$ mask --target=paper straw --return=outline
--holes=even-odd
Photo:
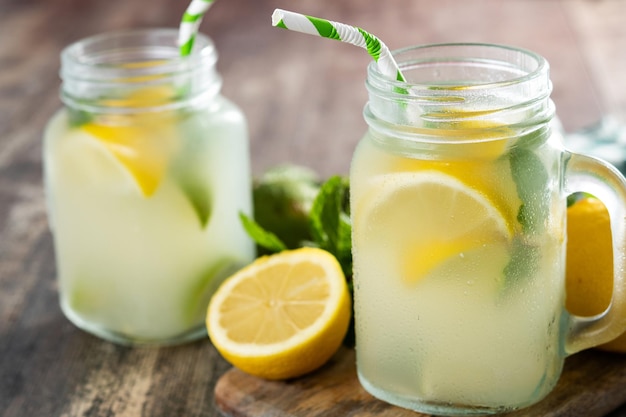
[[[178,43],[181,56],[186,56],[190,54],[203,17],[206,12],[216,0],[192,0],[185,12],[181,20],[179,31]]]
[[[360,28],[344,24],[288,11],[280,9],[276,9],[272,16],[272,25],[277,27],[321,37],[338,40],[347,43],[366,49],[371,57],[377,62],[379,69],[384,75],[399,81],[406,81],[392,55],[389,49],[380,39]]]

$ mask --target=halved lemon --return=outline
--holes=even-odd
[[[497,254],[500,259],[506,253],[513,234],[513,226],[508,222],[507,218],[487,196],[454,177],[438,171],[429,170],[425,171],[385,174],[375,178],[362,196],[355,198],[353,228],[355,245],[364,257],[378,254],[379,262],[391,262],[402,276],[403,281],[411,284],[422,280],[442,265],[451,260],[466,258],[466,264],[470,264],[471,257],[475,254],[485,260],[489,253]]]
[[[337,351],[346,333],[351,315],[351,303],[346,281],[340,266],[334,256],[324,250],[313,248],[301,248],[260,258],[226,280],[213,297],[208,308],[206,323],[209,335],[214,345],[224,358],[236,367],[250,374],[267,379],[285,379],[299,376],[319,368]]]

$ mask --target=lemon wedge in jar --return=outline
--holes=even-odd
[[[130,114],[111,114],[91,119],[80,128],[104,145],[131,177],[144,197],[149,197],[155,193],[165,174],[175,145],[175,116],[170,112],[139,112]],[[108,106],[131,108],[138,108],[163,105],[173,99],[173,90],[168,87],[148,87],[135,90],[123,99],[108,100],[104,103]]]
[[[393,246],[399,249],[398,253],[391,253],[382,246],[379,253],[397,258],[393,260],[380,260],[400,267],[399,272],[406,283],[413,284],[425,278],[438,267],[455,259],[464,258],[467,263],[471,263],[471,258],[477,256],[484,258],[488,256],[508,257],[508,248],[513,235],[513,227],[498,207],[483,194],[454,177],[439,171],[418,171],[382,175],[375,179],[356,207],[353,228],[364,236],[354,237],[369,245],[390,244],[384,242],[393,242]],[[460,269],[459,273],[462,277],[467,272]]]

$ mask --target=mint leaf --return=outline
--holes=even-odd
[[[177,150],[173,154],[170,170],[172,179],[179,188],[196,215],[199,225],[203,229],[210,223],[214,201],[213,189],[209,179],[213,177],[207,164],[207,157],[212,151],[211,144],[214,139],[208,140],[204,136],[204,127],[200,120],[181,110],[176,113],[176,120],[173,124],[179,137],[171,138],[177,142]]]
[[[310,223],[312,235],[314,240],[321,248],[328,249],[336,247],[339,233],[339,218],[341,210],[341,197],[340,192],[343,182],[340,176],[333,176],[326,181],[321,187],[319,192],[313,203],[310,215]]]
[[[210,187],[206,180],[206,175],[203,175],[202,168],[198,166],[202,163],[199,158],[188,156],[187,160],[181,158],[176,161],[173,168],[172,177],[188,201],[196,215],[201,228],[204,229],[207,225],[211,217],[212,209],[212,195]]]
[[[541,252],[539,247],[529,244],[517,235],[512,242],[511,253],[511,258],[504,270],[506,284],[505,288],[510,288],[517,281],[528,278],[537,272],[538,268],[538,264],[541,256]]]
[[[550,209],[549,173],[534,149],[541,145],[548,137],[549,129],[538,129],[538,130],[523,136],[509,154],[512,177],[516,185],[516,189],[521,202],[517,215],[517,219],[522,228],[523,235],[515,236],[511,246],[511,259],[503,271],[505,279],[505,292],[515,286],[516,282],[529,278],[537,272],[542,253],[538,246],[530,244],[525,235],[537,235],[544,232]]]
[[[524,233],[530,233],[541,234],[545,226],[545,222],[549,214],[549,203],[548,172],[539,158],[533,151],[522,147],[517,147],[510,151],[510,161],[513,178],[516,184],[517,192],[519,197],[522,202],[518,212],[517,219],[521,225]]]
[[[202,228],[204,229],[208,223],[211,216],[212,208],[212,198],[210,190],[201,177],[194,178],[192,175],[181,175],[179,176],[174,176],[180,188],[192,207]]]
[[[252,239],[260,246],[272,252],[279,252],[287,249],[286,245],[273,233],[264,229],[252,219],[245,215],[244,213],[240,212],[239,216],[245,230]]]
[[[73,109],[68,109],[68,119],[70,127],[79,127],[93,120],[94,116],[93,114],[86,111]]]
[[[272,232],[289,248],[296,248],[302,246],[304,241],[312,241],[309,222],[309,214],[320,187],[320,181],[316,173],[308,168],[295,165],[279,165],[268,170],[253,182],[254,219],[261,227]]]
[[[242,265],[242,261],[228,257],[224,257],[216,260],[210,265],[198,276],[197,280],[188,293],[187,300],[184,304],[185,306],[184,316],[189,324],[193,324],[197,319],[205,314],[210,298],[225,279],[239,269]]]
[[[333,176],[323,184],[313,204],[309,218],[312,238],[317,246],[333,254],[341,265],[346,276],[352,276],[351,233],[351,226],[348,203],[349,185],[348,180],[339,176]]]
[[[352,249],[351,232],[351,223],[349,215],[343,212],[340,216],[339,230],[336,250],[335,255],[342,267],[344,274],[348,277],[352,277],[352,254],[351,247]],[[351,284],[350,280],[348,284]]]

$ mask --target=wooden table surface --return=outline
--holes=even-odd
[[[213,389],[218,378],[229,368],[207,339],[183,346],[156,349],[120,347],[98,339],[75,328],[63,316],[58,305],[53,246],[45,212],[41,163],[41,135],[48,117],[59,107],[59,53],[65,45],[87,36],[111,30],[151,27],[176,27],[188,2],[180,0],[0,0],[0,417],[110,416],[183,417],[220,415],[213,405]],[[353,148],[366,128],[361,113],[367,96],[364,88],[365,68],[370,60],[363,49],[270,27],[272,9],[280,7],[360,26],[380,36],[392,49],[419,43],[465,41],[505,43],[533,49],[551,62],[556,107],[566,129],[570,131],[589,125],[608,113],[626,122],[626,0],[393,0],[383,1],[345,0],[219,0],[204,20],[201,30],[213,38],[221,55],[218,67],[224,77],[223,93],[241,106],[249,120],[254,174],[283,161],[306,165],[324,175],[347,173]],[[613,413],[612,417],[626,416],[626,407]]]

